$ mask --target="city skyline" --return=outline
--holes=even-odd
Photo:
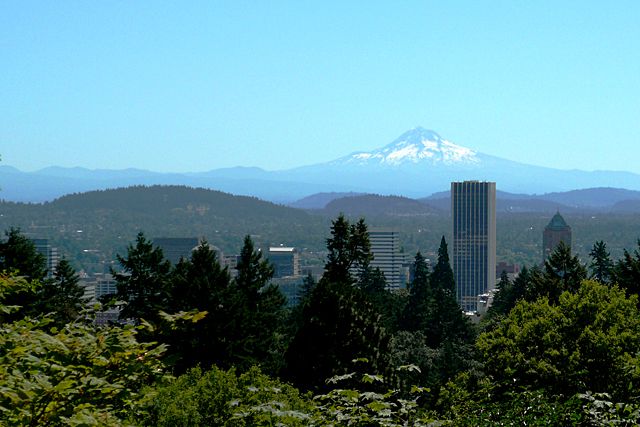
[[[637,155],[640,138],[640,59],[635,53],[640,51],[640,4],[630,1],[604,5],[598,2],[521,4],[495,3],[490,7],[470,2],[438,3],[410,2],[392,5],[363,3],[308,5],[286,2],[265,5],[236,2],[151,5],[133,3],[103,5],[9,2],[0,18],[0,38],[3,42],[0,114],[0,151],[2,163],[28,172],[50,166],[120,169],[132,167],[163,172],[202,171],[231,166],[254,166],[275,170],[330,160],[352,152],[376,149],[415,125],[432,129],[456,144],[515,161],[556,168],[626,170],[640,174],[640,167],[627,160]]]

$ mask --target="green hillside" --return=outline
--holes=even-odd
[[[371,228],[382,227],[396,228],[400,233],[402,247],[411,256],[418,250],[432,258],[442,235],[450,240],[451,222],[449,214],[407,198],[369,195],[333,200],[325,210],[307,211],[279,205],[253,198],[204,189],[179,186],[132,187],[67,195],[49,203],[35,204],[0,202],[0,230],[18,227],[30,237],[48,238],[76,267],[92,271],[101,271],[134,240],[137,233],[142,230],[148,237],[204,237],[227,254],[238,254],[243,237],[250,233],[258,247],[282,244],[303,248],[304,263],[323,263],[326,233],[331,219],[341,212],[353,219],[364,217]],[[624,248],[634,249],[640,233],[640,218],[635,215],[609,214],[584,214],[561,212],[573,230],[573,248],[585,261],[595,240],[605,240],[613,258],[619,258]],[[529,265],[540,262],[542,231],[552,215],[545,213],[502,213],[497,220],[497,260]]]
[[[68,195],[45,204],[30,204],[7,202],[0,203],[0,228],[20,227],[27,236],[48,238],[67,256],[77,261],[81,266],[95,270],[101,262],[110,262],[116,253],[122,253],[128,243],[132,242],[139,231],[143,231],[148,237],[203,237],[226,253],[237,253],[245,235],[251,234],[259,246],[282,243],[316,247],[324,243],[321,235],[328,222],[320,217],[311,215],[303,211],[263,201],[253,197],[237,196],[217,191],[179,186],[137,186],[132,187]]]

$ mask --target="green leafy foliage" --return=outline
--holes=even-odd
[[[311,422],[312,418],[317,416],[317,410],[308,397],[302,396],[295,388],[263,375],[256,366],[238,376],[234,369],[226,371],[214,367],[205,373],[199,368],[193,368],[175,380],[146,390],[150,398],[144,408],[144,414],[139,420],[143,425],[164,426],[170,427],[177,426],[265,426],[280,425],[295,426],[318,425]]]
[[[47,273],[45,260],[43,256],[37,252],[33,242],[21,233],[20,229],[12,227],[5,232],[6,240],[0,242],[0,271],[24,278],[30,285],[16,287],[6,295],[4,302],[5,306],[17,307],[10,312],[6,311],[0,314],[0,318],[8,321],[18,319],[26,314],[35,314],[40,304],[41,288],[42,283],[45,279]]]
[[[622,290],[586,280],[575,293],[567,291],[561,294],[557,304],[552,304],[547,296],[533,302],[521,301],[494,330],[483,334],[478,338],[477,346],[484,360],[487,372],[501,384],[546,389],[556,393],[570,395],[587,390],[610,393],[617,398],[624,399],[637,398],[640,384],[640,316],[637,309],[637,295],[627,298]]]
[[[142,398],[139,391],[142,386],[150,383],[163,376],[163,365],[159,360],[166,347],[159,345],[139,343],[136,338],[139,329],[131,326],[123,328],[96,328],[90,321],[69,323],[60,329],[50,327],[52,319],[47,315],[36,318],[27,318],[0,325],[0,425],[118,425],[135,411]],[[17,282],[11,277],[3,277],[0,281],[1,295],[6,295],[5,290],[22,286],[25,282]]]
[[[382,376],[365,373],[361,374],[354,373],[331,377],[328,382],[337,386],[325,394],[316,395],[314,399],[319,403],[320,421],[319,425],[333,425],[367,427],[383,426],[387,427],[414,426],[427,426],[432,420],[418,410],[418,398],[429,390],[421,387],[415,387],[407,394],[401,394],[398,390],[390,389],[381,392],[369,391],[371,383],[378,383],[381,388],[388,386]],[[411,365],[399,367],[400,371],[419,371],[418,367]],[[353,384],[355,379],[356,388],[352,386],[345,388],[339,387],[342,383]]]
[[[586,418],[581,407],[581,402],[576,398],[567,399],[562,396],[550,395],[546,390],[525,390],[514,388],[504,392],[492,384],[482,380],[479,382],[468,374],[464,373],[446,385],[441,392],[439,404],[443,425],[476,427],[511,426],[554,426],[561,427],[590,425],[585,422]]]

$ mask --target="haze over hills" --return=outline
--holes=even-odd
[[[392,227],[399,230],[407,251],[435,251],[443,235],[450,239],[451,218],[448,211],[450,204],[448,197],[417,200],[403,197],[368,194],[337,197],[327,203],[324,208],[304,211],[252,198],[203,189],[180,186],[137,186],[126,188],[69,195],[44,204],[0,202],[0,228],[20,227],[29,237],[48,238],[64,253],[88,270],[100,271],[131,243],[140,230],[150,237],[167,237],[204,236],[214,245],[226,253],[236,253],[245,235],[250,234],[260,247],[282,244],[303,248],[317,263],[322,264],[327,232],[331,221],[340,211],[353,218],[364,217],[370,227]],[[596,240],[605,240],[615,257],[621,256],[623,249],[635,248],[640,199],[617,202],[610,211],[612,215],[585,213],[602,211],[587,211],[544,200],[513,198],[501,193],[498,200],[498,257],[507,261],[525,263],[538,262],[542,230],[558,208],[574,230],[575,251],[585,256]]]
[[[206,172],[160,173],[136,169],[114,170],[92,170],[81,168],[50,167],[34,172],[22,172],[9,166],[0,166],[1,198],[11,201],[42,202],[70,193],[138,185],[182,185],[207,188],[243,195],[255,196],[266,200],[289,203],[312,194],[329,192],[393,194],[414,198],[425,197],[435,192],[448,189],[450,182],[469,179],[496,181],[500,190],[518,194],[526,193],[533,194],[557,192],[596,187],[611,187],[640,190],[640,175],[628,172],[561,170],[523,164],[482,153],[449,141],[433,131],[418,127],[405,133],[391,143],[371,151],[354,153],[329,162],[275,171],[268,171],[253,167],[222,168]]]
[[[497,190],[497,213],[554,213],[558,211],[565,213],[640,213],[640,191],[635,191],[612,188],[594,188],[538,195],[515,194]],[[362,215],[378,215],[383,214],[397,216],[449,214],[451,206],[449,191],[443,191],[426,198],[414,199],[395,196],[386,196],[370,194],[336,193],[318,193],[290,204],[291,207],[319,211],[329,214],[344,213],[355,216]]]

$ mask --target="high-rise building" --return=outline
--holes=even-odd
[[[57,248],[52,246],[47,239],[35,238],[36,239],[31,239],[37,252],[43,256],[45,260],[47,270],[47,274],[50,278],[53,276],[55,269],[57,265],[60,260],[59,255]]]
[[[274,268],[274,278],[292,277],[296,277],[300,275],[299,258],[299,253],[294,247],[270,247],[267,254],[267,259],[270,261]]]
[[[496,264],[496,182],[465,181],[451,183],[451,192],[453,227],[453,268],[456,285],[456,297],[464,311],[476,311],[478,302],[478,296],[485,293],[495,287],[496,279],[495,270]]]
[[[407,270],[405,267],[405,256],[400,250],[399,235],[398,231],[387,229],[370,229],[369,236],[373,258],[370,264],[371,268],[379,268],[384,274],[387,284],[387,289],[398,289],[406,286],[407,279]]]
[[[558,245],[561,242],[571,247],[572,234],[571,227],[567,224],[558,211],[545,228],[543,232],[543,263]]]
[[[190,237],[188,238],[154,238],[152,241],[154,245],[159,247],[162,249],[164,257],[173,264],[177,264],[181,258],[190,259],[192,251],[198,246],[198,238],[194,237]]]

